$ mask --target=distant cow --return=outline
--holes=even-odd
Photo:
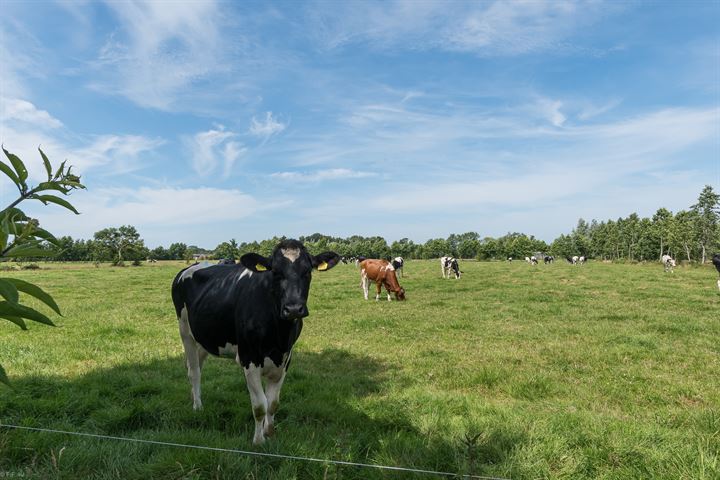
[[[578,263],[582,265],[583,264],[586,262],[586,257],[584,256],[580,256],[579,258],[578,256],[577,263]]]
[[[530,259],[530,263],[533,265],[537,265],[538,263],[538,261],[536,257],[535,256],[531,256]]]
[[[375,283],[377,291],[375,300],[379,300],[380,295],[383,285],[387,292],[387,300],[391,301],[390,293],[394,293],[396,300],[405,300],[405,291],[398,283],[394,267],[390,262],[380,259],[366,259],[359,263],[361,274],[361,285],[364,294],[364,298],[368,301],[369,291],[369,285],[371,281]]]
[[[404,277],[403,269],[404,265],[404,259],[399,256],[394,258],[391,262],[391,263],[395,269],[396,273],[400,273],[400,277]]]
[[[666,254],[661,257],[661,260],[664,266],[664,271],[674,273],[674,267],[676,267],[676,261],[669,255]]]
[[[513,258],[514,257],[508,257],[507,260],[508,262],[512,262]]]
[[[715,266],[719,274],[720,274],[720,253],[716,253],[712,258],[712,262]],[[720,290],[720,280],[719,278],[717,285],[718,283],[718,287]]]
[[[328,270],[339,262],[339,256],[333,252],[325,252],[315,256],[309,254],[300,241],[287,239],[278,244],[269,258],[250,252],[241,257],[241,264],[208,266],[196,264],[184,269],[177,274],[172,284],[172,298],[178,319],[180,334],[184,347],[194,409],[201,409],[201,368],[208,354],[232,358],[243,367],[255,421],[254,444],[262,444],[274,431],[274,417],[279,405],[279,395],[290,361],[293,346],[302,331],[303,320],[308,314],[307,302],[313,269],[320,271]]]
[[[455,275],[455,279],[460,279],[462,271],[460,271],[457,259],[449,256],[444,256],[440,258],[441,267],[441,271],[444,278],[450,278],[451,273]]]
[[[554,258],[553,256],[549,256],[545,255],[543,259],[545,264],[549,264],[554,262]]]
[[[524,256],[524,260],[528,263],[532,262],[531,261],[530,257],[526,256],[525,258]]]

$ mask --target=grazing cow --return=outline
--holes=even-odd
[[[715,253],[712,259],[712,262],[715,266],[719,274],[720,274],[720,253]],[[720,288],[720,278],[717,283],[719,290]]]
[[[552,256],[547,256],[547,255],[543,257],[545,265],[546,264],[549,264],[554,262],[554,257]]]
[[[449,256],[444,256],[440,258],[441,267],[441,271],[444,278],[450,278],[451,271],[454,275],[455,279],[459,279],[462,273],[459,269],[458,261],[454,258]]]
[[[400,277],[404,277],[403,269],[404,265],[404,259],[399,256],[394,258],[391,262],[391,263],[395,269],[396,273],[400,273]]]
[[[586,261],[586,257],[584,256],[580,256],[579,258],[578,256],[577,263],[579,263],[581,265],[585,263]]]
[[[508,257],[507,260],[508,262],[512,262],[513,258],[512,257]]]
[[[405,290],[399,285],[393,265],[389,261],[378,259],[367,259],[360,262],[361,276],[361,285],[364,294],[364,298],[368,300],[370,281],[374,281],[377,289],[376,300],[379,300],[380,294],[383,286],[385,286],[388,301],[391,301],[390,293],[394,293],[396,300],[405,300]]]
[[[172,297],[179,324],[180,334],[184,347],[194,409],[201,409],[201,371],[203,363],[208,354],[232,358],[243,367],[255,421],[254,444],[260,444],[274,432],[274,416],[278,408],[280,392],[290,360],[293,345],[301,333],[304,317],[308,316],[307,301],[313,268],[322,271],[332,268],[341,260],[335,252],[326,252],[316,256],[310,255],[300,241],[287,239],[276,246],[269,258],[251,252],[241,257],[241,264],[204,266],[197,263],[177,273],[172,285]],[[263,390],[263,376],[267,382]]]
[[[661,257],[661,260],[664,266],[664,271],[674,273],[674,267],[676,267],[676,261],[669,255],[666,254]]]
[[[220,259],[217,264],[220,265],[233,265],[235,264],[235,260],[234,259],[222,258],[224,259]]]
[[[531,262],[530,257],[526,257],[528,256],[524,257],[525,261],[528,263],[530,263]]]
[[[529,260],[532,265],[537,265],[538,263],[538,261],[536,257],[535,256],[531,256]]]

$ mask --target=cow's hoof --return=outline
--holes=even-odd
[[[274,436],[275,432],[274,424],[268,424],[267,426],[266,424],[264,431],[265,437],[270,437]]]

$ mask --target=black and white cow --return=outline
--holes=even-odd
[[[577,263],[581,265],[585,263],[586,261],[586,257],[584,256],[579,256],[581,257],[577,257]]]
[[[546,255],[543,259],[545,264],[549,264],[554,262],[554,258],[555,257]]]
[[[391,263],[395,269],[397,275],[398,272],[400,277],[404,277],[403,271],[404,263],[404,259],[399,256],[392,259]]]
[[[537,259],[535,255],[531,256],[529,260],[531,264],[532,265],[536,265],[538,264],[538,260]]]
[[[449,256],[444,256],[440,258],[441,267],[441,271],[444,278],[450,278],[451,273],[455,275],[455,279],[460,279],[462,272],[460,271],[457,259]]]
[[[661,257],[661,260],[664,266],[664,271],[674,273],[674,267],[676,267],[676,261],[669,255],[666,254]]]
[[[179,323],[180,334],[184,347],[194,409],[201,409],[201,368],[208,354],[233,358],[243,368],[255,420],[253,443],[259,444],[274,433],[274,417],[279,405],[279,395],[290,360],[293,345],[301,333],[304,318],[308,315],[307,302],[313,268],[322,271],[330,269],[341,259],[335,252],[326,252],[316,256],[310,255],[300,241],[284,239],[273,251],[269,258],[255,253],[243,254],[239,264],[206,266],[195,264],[178,273],[172,284],[172,297]],[[263,376],[267,382],[264,389],[262,380]]]
[[[712,259],[712,262],[715,266],[719,274],[720,274],[720,253],[715,253]],[[720,288],[720,278],[717,283],[719,290]]]

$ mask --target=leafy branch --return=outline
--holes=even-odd
[[[0,212],[0,262],[10,259],[44,257],[55,254],[53,249],[42,248],[45,241],[56,248],[58,240],[49,232],[41,228],[38,220],[29,217],[17,206],[27,200],[38,200],[46,205],[52,203],[63,207],[76,214],[80,214],[68,201],[54,194],[42,193],[49,191],[59,192],[66,197],[75,189],[84,189],[79,176],[72,173],[72,168],[63,161],[57,169],[53,171],[50,161],[42,150],[38,149],[43,161],[48,179],[33,187],[28,186],[28,171],[22,160],[17,156],[7,151],[3,145],[2,149],[9,162],[0,161],[0,170],[11,180],[18,190],[19,196]],[[61,315],[58,305],[50,295],[39,287],[26,281],[12,278],[0,278],[0,317],[16,324],[23,330],[27,330],[26,319],[53,326],[53,322],[44,314],[21,303],[20,292],[32,296],[46,305],[59,315]],[[0,382],[9,383],[4,369],[0,364]]]

